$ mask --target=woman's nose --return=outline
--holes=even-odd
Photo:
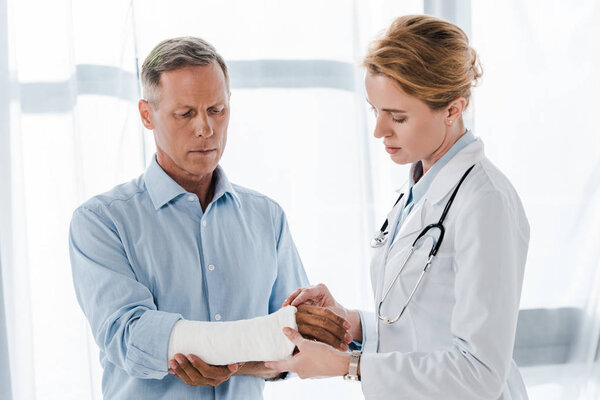
[[[389,136],[393,134],[393,130],[386,124],[381,115],[377,117],[376,122],[375,128],[373,134],[375,138],[381,138]]]

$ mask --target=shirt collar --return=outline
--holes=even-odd
[[[144,181],[152,202],[156,210],[160,209],[163,206],[177,197],[188,192],[170,177],[162,168],[158,163],[154,154],[150,164],[144,174]],[[213,174],[213,179],[215,179],[215,191],[211,203],[228,193],[232,196],[238,207],[242,206],[238,195],[221,167],[218,165]]]
[[[415,203],[419,202],[420,200],[425,194],[438,174],[449,161],[461,150],[476,140],[473,134],[470,130],[467,130],[441,158],[435,162],[433,166],[423,175],[423,170],[421,161],[418,162],[412,165],[410,172],[409,180],[410,186],[411,200]]]

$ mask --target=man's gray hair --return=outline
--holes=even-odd
[[[223,72],[228,85],[229,79],[227,67],[224,60],[212,45],[202,39],[195,37],[179,37],[165,40],[158,44],[149,54],[142,65],[141,78],[142,89],[144,98],[154,105],[156,101],[156,93],[159,86],[161,73],[191,66],[205,66],[217,61]]]

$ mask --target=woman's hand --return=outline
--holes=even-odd
[[[304,303],[308,303],[308,304],[331,309],[339,315],[342,315],[344,308],[334,299],[329,290],[324,284],[320,283],[320,284],[303,288],[298,288],[287,297],[282,306],[283,307],[288,305],[297,306]]]
[[[351,328],[348,330],[353,340],[362,342],[362,328],[358,312],[354,310],[348,310],[336,301],[328,289],[324,284],[320,284],[303,288],[299,288],[290,294],[283,303],[282,307],[289,305],[297,307],[302,304],[307,304],[316,306],[326,308],[350,322]]]
[[[297,373],[299,377],[303,379],[308,378],[343,376],[348,372],[350,355],[336,350],[330,346],[319,342],[305,339],[296,331],[288,327],[283,329],[284,334],[297,346],[298,352],[290,360],[280,361],[265,362],[265,367],[281,372],[288,371]]]

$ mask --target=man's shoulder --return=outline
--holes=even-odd
[[[281,206],[274,200],[268,196],[258,191],[236,184],[232,184],[232,186],[239,198],[242,203],[250,203],[260,205],[264,205],[272,207],[279,210],[282,210]]]
[[[97,213],[104,213],[116,204],[121,206],[125,206],[129,203],[135,202],[139,196],[146,192],[146,189],[142,177],[141,176],[130,181],[120,184],[105,192],[94,196],[87,200],[78,207],[76,211],[88,210]]]

